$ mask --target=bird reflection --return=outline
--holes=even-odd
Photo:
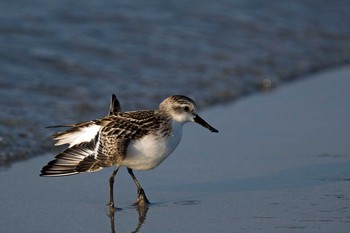
[[[134,231],[132,231],[132,233],[136,233],[139,232],[146,219],[146,216],[149,208],[147,204],[145,205],[139,204],[141,205],[136,205],[135,208],[137,210],[138,214],[138,222],[136,226]],[[114,233],[116,232],[115,227],[115,213],[118,212],[118,209],[112,208],[109,209],[110,224],[111,228],[111,232]]]

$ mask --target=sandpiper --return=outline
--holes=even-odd
[[[146,110],[122,112],[119,102],[115,95],[112,96],[109,113],[107,116],[95,120],[69,125],[52,126],[55,127],[70,127],[67,130],[54,134],[52,139],[56,141],[55,146],[69,144],[69,147],[58,154],[55,158],[42,168],[40,176],[52,176],[50,177],[73,175],[86,172],[94,172],[106,167],[114,166],[115,168],[109,180],[110,194],[109,206],[114,209],[113,187],[115,175],[120,167],[126,167],[137,187],[138,193],[136,204],[150,204],[143,189],[133,173],[133,170],[149,170],[155,168],[171,154],[180,142],[182,135],[182,128],[185,122],[195,122],[210,130],[212,132],[218,133],[218,131],[197,115],[194,101],[186,96],[178,95],[171,96],[165,99],[160,105],[158,110]]]

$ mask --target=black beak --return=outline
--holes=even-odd
[[[219,131],[211,126],[204,120],[196,114],[193,119],[194,119],[195,122],[210,130],[212,132],[218,133]]]

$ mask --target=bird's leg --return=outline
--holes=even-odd
[[[114,170],[110,178],[109,179],[110,196],[110,202],[109,200],[108,206],[112,209],[114,209],[114,201],[113,188],[115,175],[116,175],[119,169],[120,168],[118,168]]]
[[[149,200],[148,200],[144,191],[134,174],[132,169],[128,168],[127,167],[128,172],[132,178],[136,185],[138,190],[138,196],[136,202],[135,201],[134,205],[145,205],[150,204]]]

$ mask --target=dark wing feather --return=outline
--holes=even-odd
[[[90,142],[86,142],[78,144],[66,149],[62,152],[57,155],[54,160],[50,161],[47,165],[42,168],[40,176],[61,176],[72,175],[77,174],[81,172],[87,172],[96,171],[103,168],[95,166],[96,162],[91,160],[87,162],[89,162],[89,167],[87,163],[84,165],[84,169],[78,169],[79,165],[83,165],[84,161],[87,161],[87,158],[94,158],[95,140],[91,140]]]
[[[116,137],[108,137],[107,139],[101,140],[101,141],[97,150],[97,159],[99,166],[106,167],[118,164],[125,159],[127,152],[127,148],[130,142],[130,139],[126,138],[124,139],[120,139]]]
[[[61,153],[57,155],[55,159],[50,162],[41,170],[41,176],[60,176],[77,174],[81,172],[89,172],[96,171],[109,166],[117,165],[125,159],[130,141],[140,138],[152,131],[158,129],[160,125],[165,123],[169,120],[161,117],[153,111],[140,111],[136,112],[120,112],[116,115],[112,115],[98,120],[76,124],[70,129],[55,135],[55,139],[62,143],[67,141],[71,137],[80,132],[80,130],[93,125],[99,125],[100,129],[96,132],[96,136],[88,142],[73,144]]]
[[[158,129],[160,124],[159,119],[156,119],[157,116],[154,111],[140,111],[138,112],[131,112],[119,113],[117,117],[107,125],[101,129],[100,133],[96,159],[99,161],[100,166],[111,166],[119,163],[125,159],[127,151],[128,146],[131,140],[138,139],[149,133],[149,131]]]

